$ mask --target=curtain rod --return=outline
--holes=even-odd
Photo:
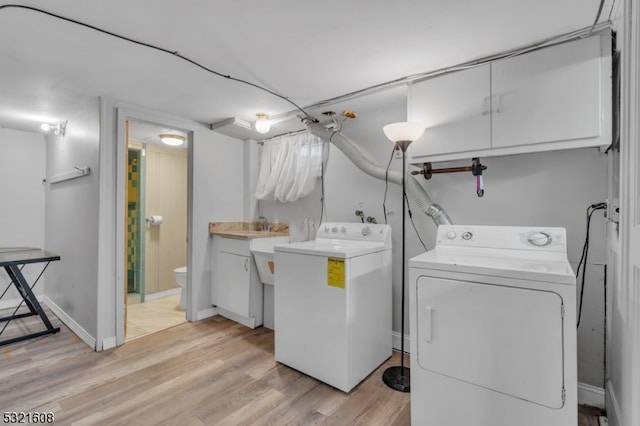
[[[260,145],[264,144],[265,141],[268,141],[279,137],[286,136],[290,136],[307,132],[309,131],[306,129],[300,129],[302,130],[293,131],[276,135],[256,142]]]

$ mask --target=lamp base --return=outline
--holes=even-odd
[[[410,392],[410,370],[408,367],[394,366],[386,369],[383,374],[383,382],[389,387],[395,390],[402,392]]]

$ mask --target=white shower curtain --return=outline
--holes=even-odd
[[[300,134],[283,136],[265,141],[263,146],[256,192],[256,197],[261,200],[277,200],[283,202],[291,202],[309,194],[315,186],[317,178],[321,176],[323,155],[322,151],[323,141],[315,135],[306,132]]]

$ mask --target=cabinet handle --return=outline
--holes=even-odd
[[[488,96],[484,98],[484,100],[482,114],[484,116],[490,114],[491,110],[491,98],[492,97]]]
[[[247,259],[249,258],[245,259],[245,261],[244,265],[245,271],[248,271],[248,265],[249,259]]]
[[[494,108],[495,113],[502,113],[502,107],[503,95],[501,94],[497,94],[493,96],[495,99],[494,104],[495,110]]]

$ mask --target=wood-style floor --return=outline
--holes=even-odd
[[[187,323],[132,340],[117,348],[101,352],[94,352],[51,314],[51,319],[62,327],[60,333],[3,347],[0,368],[0,407],[5,411],[34,412],[54,412],[55,424],[100,425],[286,425],[326,424],[331,425],[409,425],[409,395],[389,389],[382,382],[381,377],[384,367],[399,364],[398,355],[394,356],[348,395],[301,373],[275,362],[273,356],[273,332],[263,327],[253,330],[221,317],[215,317],[195,323]]]
[[[195,323],[186,323],[132,340],[117,348],[96,353],[63,325],[53,314],[48,314],[53,322],[61,327],[60,333],[0,347],[0,408],[4,411],[31,412],[54,412],[56,425],[385,425],[410,425],[410,394],[394,391],[385,386],[380,378],[386,366],[399,365],[399,356],[396,352],[386,363],[348,394],[342,392],[274,361],[273,354],[273,332],[264,328],[252,330],[221,317],[215,317]],[[598,426],[597,417],[581,410],[580,426]]]

